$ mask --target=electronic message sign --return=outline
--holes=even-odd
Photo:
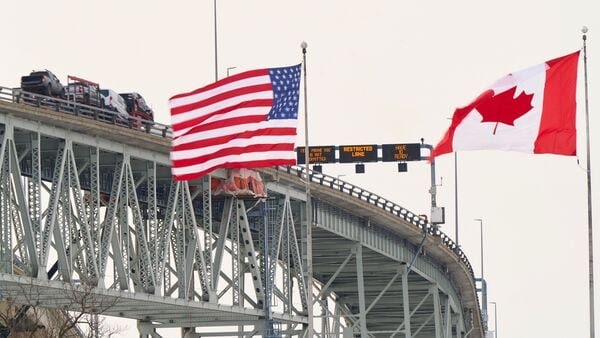
[[[309,146],[309,163],[313,164],[318,163],[336,163],[335,152],[335,146]],[[297,164],[305,164],[305,147],[296,147],[297,159]]]
[[[338,151],[339,149],[339,162],[342,163],[370,162],[377,162],[378,157],[377,154],[377,145],[340,145]]]
[[[410,161],[416,161],[421,160],[420,150],[421,146],[419,143],[412,143],[408,144],[382,144],[382,161],[387,162]]]

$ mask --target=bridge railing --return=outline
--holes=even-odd
[[[67,114],[83,117],[108,123],[126,128],[141,130],[147,133],[167,138],[172,137],[172,132],[170,126],[155,122],[133,117],[124,117],[111,110],[99,108],[62,99],[23,91],[19,88],[10,88],[0,86],[0,101],[26,104],[32,106],[48,109]]]
[[[125,119],[119,117],[117,113],[113,111],[90,106],[52,97],[26,92],[18,88],[0,87],[0,101],[19,103],[50,109],[55,111],[102,121],[127,128],[143,130],[147,133],[167,138],[172,137],[172,131],[170,126],[151,121],[137,119],[132,117]],[[473,269],[462,249],[436,226],[427,222],[424,218],[382,197],[362,188],[328,175],[311,171],[310,176],[312,182],[338,190],[376,206],[404,219],[428,234],[432,236],[440,238],[441,242],[455,254],[465,265],[474,279]],[[279,169],[304,178],[304,169],[300,167],[280,167]]]
[[[440,230],[438,226],[427,222],[424,218],[376,194],[335,177],[313,171],[309,171],[311,182],[317,183],[323,186],[340,191],[385,210],[409,222],[427,234],[440,239],[443,244],[452,251],[467,268],[474,281],[475,279],[473,268],[462,249],[449,237]],[[301,167],[284,167],[282,166],[277,169],[305,179],[305,169]]]

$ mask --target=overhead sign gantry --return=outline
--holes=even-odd
[[[355,163],[355,172],[360,174],[365,173],[365,163],[380,162],[398,162],[398,172],[408,172],[407,162],[412,161],[419,161],[429,159],[429,156],[421,156],[421,148],[432,150],[430,145],[424,144],[422,139],[422,143],[408,143],[386,144],[379,145],[375,144],[313,146],[309,146],[309,154],[308,162],[313,165],[312,171],[322,172],[322,164],[345,163]],[[431,163],[432,169],[432,173],[431,177],[432,185],[430,191],[432,196],[431,205],[431,217],[430,221],[434,224],[442,224],[445,222],[444,207],[437,207],[435,197],[436,191],[434,163]],[[296,148],[297,158],[297,165],[305,165],[305,147],[301,146]]]
[[[309,163],[316,165],[315,170],[319,170],[321,164],[340,163],[355,163],[360,164],[372,162],[398,162],[419,161],[428,158],[421,156],[422,143],[401,143],[399,144],[386,144],[380,145],[374,144],[352,145],[344,145],[336,146],[332,145],[324,146],[309,146]],[[297,164],[305,164],[305,147],[296,147],[297,157]],[[402,172],[407,170],[398,170]]]

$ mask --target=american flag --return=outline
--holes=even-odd
[[[300,72],[300,64],[289,67],[251,70],[228,77],[194,91],[173,96],[169,101],[173,131],[171,158],[172,164],[172,173],[176,180],[191,180],[205,175],[219,168],[249,168],[296,164],[296,155],[294,149],[298,111]]]

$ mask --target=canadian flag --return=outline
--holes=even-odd
[[[456,109],[450,126],[443,138],[433,150],[431,156],[432,161],[435,156],[459,150],[478,150],[491,149],[515,151],[536,154],[547,153],[576,156],[576,105],[575,101],[578,63],[580,51],[578,51],[508,75],[498,80],[471,103],[465,107]]]

